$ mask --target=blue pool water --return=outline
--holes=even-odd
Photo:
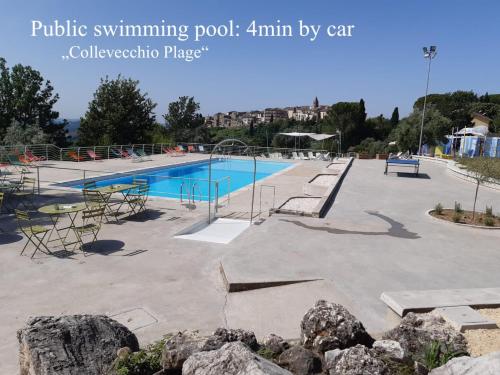
[[[174,198],[180,199],[181,184],[183,188],[183,199],[188,199],[188,192],[194,193],[194,200],[208,201],[208,160],[177,166],[171,166],[159,169],[140,171],[133,174],[112,176],[96,181],[98,186],[106,186],[114,184],[121,184],[132,183],[134,178],[145,179],[150,185],[150,196],[154,196]],[[215,196],[215,181],[218,181],[219,198],[252,183],[254,166],[253,160],[231,159],[213,159],[212,164],[212,171],[211,202]],[[256,181],[260,180],[289,167],[293,163],[264,161],[257,161],[256,176]],[[69,186],[82,189],[82,182],[80,181]]]

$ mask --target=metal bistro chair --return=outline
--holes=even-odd
[[[21,182],[17,190],[11,193],[12,197],[19,199],[18,205],[22,205],[26,209],[36,209],[35,204],[35,189],[36,179],[28,177],[24,177]]]
[[[32,259],[36,252],[40,251],[47,255],[52,254],[44,241],[46,236],[52,229],[44,226],[35,224],[27,212],[15,209],[15,213],[18,225],[21,232],[27,237],[27,241],[23,249],[20,254],[21,256],[31,242],[35,247],[35,249],[31,256]]]
[[[78,241],[80,245],[80,250],[85,254],[83,236],[90,236],[91,240],[87,243],[92,244],[97,241],[97,236],[100,231],[102,224],[102,218],[105,213],[105,206],[91,206],[82,212],[82,216],[83,224],[80,226],[75,226],[73,229],[76,235]]]
[[[148,197],[150,187],[147,182],[142,184],[138,184],[138,185],[134,190],[128,197],[128,202],[130,206],[132,213],[135,214],[146,210],[146,204]]]
[[[109,206],[108,200],[100,191],[83,189],[83,193],[85,202],[88,208],[103,207],[104,211],[103,215],[109,223],[109,218],[112,217],[116,221],[117,219],[111,208]]]

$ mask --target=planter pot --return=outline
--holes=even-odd
[[[387,160],[389,155],[384,153],[385,154],[376,154],[376,158],[380,160]]]

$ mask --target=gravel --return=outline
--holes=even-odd
[[[500,329],[487,329],[469,330],[464,333],[468,343],[468,348],[471,355],[475,357],[494,352],[500,351]],[[488,318],[496,322],[500,328],[500,308],[488,308],[486,309],[479,309],[478,312]]]

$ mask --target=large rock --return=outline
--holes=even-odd
[[[322,367],[321,358],[317,355],[311,351],[300,346],[295,346],[283,352],[279,357],[279,365],[289,370],[296,375],[304,375],[317,374],[321,373]]]
[[[487,355],[475,358],[467,357],[460,357],[452,359],[445,365],[431,371],[429,375],[496,375],[500,374],[500,352],[495,352]]]
[[[134,351],[140,350],[136,336],[124,326],[106,316],[75,315],[73,316],[49,317],[39,317],[31,318],[27,323],[26,327],[18,331],[17,335],[20,346],[20,375],[48,375],[101,374],[105,373],[113,363],[120,348],[127,347]]]
[[[405,353],[401,346],[399,342],[392,340],[378,340],[373,343],[373,349],[382,354],[390,358],[397,360],[403,360],[405,357]]]
[[[292,375],[290,372],[259,356],[250,350],[249,347],[241,342],[232,342],[225,344],[221,349],[205,352],[198,352],[189,357],[184,363],[182,370],[182,375],[220,375],[224,374],[239,375]]]
[[[277,335],[273,334],[271,334],[263,338],[262,343],[263,347],[272,352],[275,354],[279,355],[290,347],[287,341],[286,341],[281,337]]]
[[[166,341],[162,353],[161,364],[164,369],[171,370],[177,370],[180,372],[183,364],[188,357],[195,353],[206,349],[205,345],[208,338],[199,335],[198,331],[186,331],[184,332],[180,332]]]
[[[359,321],[346,309],[341,305],[333,303],[329,303],[323,300],[319,300],[304,316],[301,323],[301,336],[302,342],[305,347],[321,353],[334,349],[344,349],[355,345],[360,344],[370,347],[374,341],[366,331],[362,323]]]
[[[231,329],[219,328],[211,336],[205,337],[200,336],[198,331],[190,331],[180,332],[166,341],[162,354],[161,364],[164,370],[177,370],[179,373],[188,357],[195,353],[200,352],[215,350],[219,349],[225,344],[229,342],[239,341],[243,343],[253,350],[258,350],[258,344],[255,336],[253,332],[239,329]]]
[[[325,353],[325,367],[329,375],[389,375],[389,370],[385,363],[378,357],[376,352],[374,349],[370,349],[362,345],[356,345],[356,346],[343,350],[337,349]]]
[[[384,339],[398,341],[407,355],[415,357],[420,357],[428,346],[435,340],[440,343],[449,350],[467,353],[467,343],[465,338],[461,333],[457,331],[440,316],[432,313],[422,314],[408,313],[402,320],[399,326],[386,333],[383,337]]]

